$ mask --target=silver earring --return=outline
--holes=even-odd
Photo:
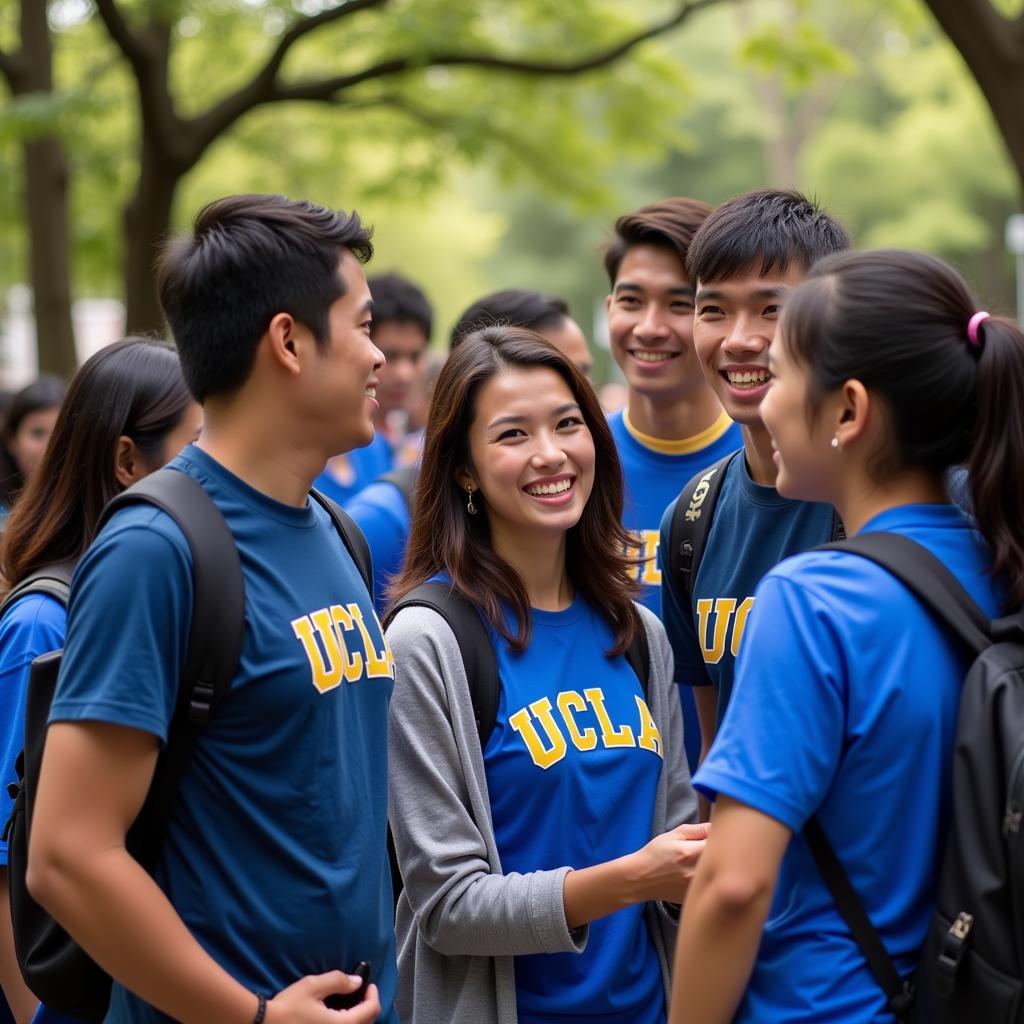
[[[467,487],[467,492],[468,498],[466,507],[468,515],[477,515],[478,510],[473,501],[473,487]]]
[[[831,448],[836,450],[840,449],[840,443],[838,437],[838,435],[834,435],[830,443]]]

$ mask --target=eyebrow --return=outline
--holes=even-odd
[[[489,424],[487,429],[493,429],[499,426],[505,425],[522,423],[527,421],[527,417],[520,415],[508,415],[496,419]],[[575,402],[567,403],[553,410],[551,414],[552,418],[561,416],[570,411],[574,410],[581,411],[579,404]]]
[[[624,281],[616,284],[614,291],[615,294],[625,291],[644,293],[645,289],[641,286],[635,283]],[[665,290],[667,294],[674,295],[682,295],[688,297],[692,297],[694,293],[694,288],[690,285],[677,285],[669,288]]]
[[[778,285],[776,286],[765,286],[754,291],[750,297],[756,299],[776,298],[782,296],[790,290],[789,286]],[[697,291],[697,302],[712,299],[725,299],[729,297],[725,291],[712,288],[708,289],[702,288]]]

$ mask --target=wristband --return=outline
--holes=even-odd
[[[265,1018],[267,1006],[267,1001],[264,995],[257,993],[258,1005],[255,1017],[254,1016],[253,1024],[263,1024]]]

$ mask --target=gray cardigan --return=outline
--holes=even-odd
[[[412,607],[399,611],[386,633],[395,658],[396,681],[391,705],[389,739],[389,812],[404,887],[396,912],[399,981],[396,1004],[402,1024],[518,1024],[513,956],[545,952],[582,952],[589,929],[569,930],[563,910],[563,883],[569,868],[503,875],[494,836],[483,761],[465,672],[456,639],[446,622],[429,608]],[[662,625],[652,613],[640,607],[652,658],[648,705],[664,742],[664,761],[652,816],[652,837],[696,817],[696,802],[685,757],[679,696],[673,678],[671,653]],[[647,904],[646,917],[661,964],[667,998],[676,924],[660,905]]]

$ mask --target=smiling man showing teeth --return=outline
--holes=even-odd
[[[731,695],[734,663],[759,580],[780,560],[831,540],[835,518],[831,507],[783,498],[775,488],[776,471],[770,437],[760,415],[760,404],[771,385],[767,353],[786,294],[804,279],[814,260],[849,247],[849,238],[841,224],[795,191],[759,190],[729,200],[712,213],[697,232],[688,251],[687,268],[696,285],[693,336],[697,359],[709,384],[727,412],[741,426],[743,449],[716,470],[723,475],[717,501],[705,504],[693,492],[694,477],[683,491],[688,497],[687,519],[713,515],[702,556],[688,579],[665,571],[662,617],[674,650],[676,679],[692,687],[700,720],[703,759],[713,740]],[[676,501],[671,502],[662,522],[660,550],[668,552]]]
[[[661,613],[661,574],[657,563],[658,527],[663,511],[691,476],[740,446],[742,437],[703,375],[693,347],[694,287],[685,269],[688,246],[711,209],[705,202],[687,198],[670,198],[618,218],[604,258],[612,290],[606,301],[610,348],[628,383],[627,408],[609,419],[622,464],[625,488],[624,526],[641,538],[645,563],[640,572],[642,602],[657,614]],[[682,689],[687,755],[694,768],[701,744],[696,713],[689,689]]]

